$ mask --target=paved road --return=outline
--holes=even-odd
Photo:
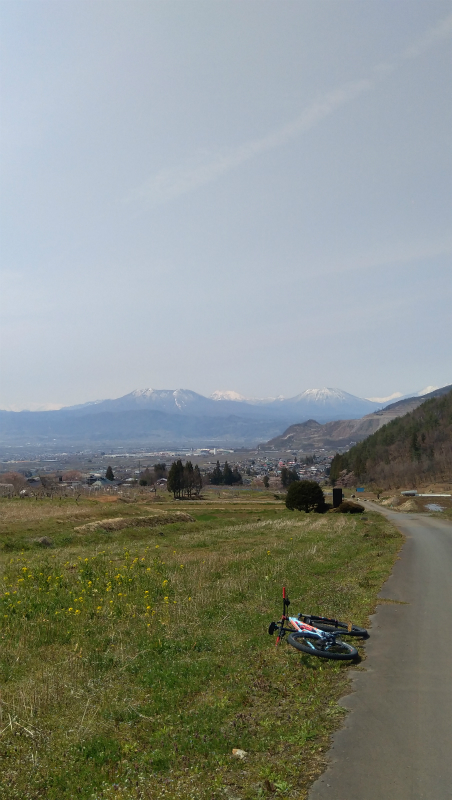
[[[352,693],[340,702],[351,712],[346,719],[344,728],[335,734],[329,754],[330,766],[311,788],[308,800],[447,800],[452,797],[452,524],[420,514],[404,514],[384,510],[385,514],[407,537],[392,574],[383,587],[379,597],[400,601],[393,604],[381,604],[372,618],[371,637],[366,644],[367,659],[363,664],[364,670],[353,672]]]

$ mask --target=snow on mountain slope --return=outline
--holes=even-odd
[[[400,392],[395,392],[390,395],[385,397],[372,397],[364,398],[372,402],[379,403],[387,403],[391,401],[392,400],[401,399],[402,397],[402,393]]]
[[[248,399],[233,390],[215,390],[210,396],[210,398],[216,401],[224,400],[228,401],[237,402],[239,401],[244,402],[248,402]]]
[[[395,392],[389,396],[381,397],[369,397],[365,399],[369,400],[374,402],[383,404],[388,403],[394,400],[401,400],[414,397],[421,397],[425,395],[435,391],[441,387],[435,386],[428,386],[421,390],[404,395],[400,392]]]
[[[338,388],[326,388],[313,389],[309,389],[294,397],[285,399],[285,402],[289,403],[312,403],[318,405],[337,405],[357,401],[357,400],[362,401],[362,399],[352,395]]]

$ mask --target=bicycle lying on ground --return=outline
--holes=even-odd
[[[364,639],[369,637],[368,631],[352,624],[324,617],[301,613],[296,617],[287,616],[290,601],[283,586],[283,614],[279,622],[272,622],[269,627],[268,632],[272,636],[277,630],[278,634],[276,644],[277,646],[288,632],[287,642],[297,649],[310,655],[337,660],[352,660],[358,658],[358,650],[347,642],[342,640],[342,636],[357,637]],[[290,623],[291,628],[285,627],[286,622]]]

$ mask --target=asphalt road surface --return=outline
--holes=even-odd
[[[329,754],[330,766],[313,785],[308,800],[447,800],[452,797],[452,525],[424,514],[406,514],[383,510],[385,514],[407,537],[392,574],[383,587],[379,597],[394,601],[380,604],[372,618],[371,637],[366,643],[367,657],[358,671],[352,671],[352,693],[342,699],[341,705],[350,710],[343,728],[335,734]],[[374,510],[383,511],[380,506],[373,506]]]

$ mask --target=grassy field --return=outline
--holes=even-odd
[[[267,633],[268,623],[281,615],[281,585],[288,586],[294,611],[320,612],[364,624],[374,608],[378,590],[390,571],[401,544],[401,537],[381,515],[368,513],[365,518],[332,514],[318,515],[287,511],[272,495],[249,493],[236,497],[212,495],[203,501],[179,503],[167,499],[156,503],[17,499],[0,501],[1,623],[0,796],[9,800],[83,798],[218,799],[305,798],[311,781],[322,771],[330,733],[341,723],[343,712],[336,701],[347,690],[349,666],[302,655],[284,642],[278,649]],[[87,522],[124,517],[121,530],[85,529]],[[137,527],[137,517],[157,515],[147,527]],[[233,747],[247,752],[243,759],[232,756]],[[188,513],[193,521],[172,516],[175,511]]]

